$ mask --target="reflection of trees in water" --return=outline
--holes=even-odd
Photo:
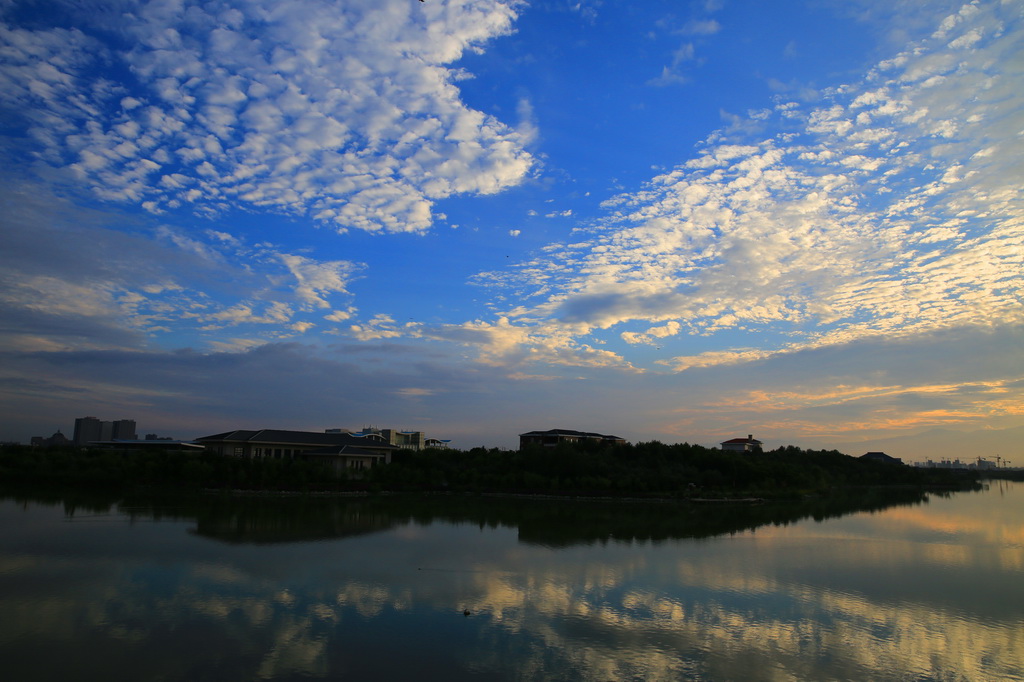
[[[520,541],[556,547],[607,541],[659,541],[687,538],[704,538],[741,532],[767,525],[785,525],[812,518],[817,521],[864,511],[878,511],[894,505],[921,504],[927,497],[919,491],[872,491],[849,497],[815,498],[801,501],[753,503],[727,502],[643,504],[613,504],[598,506],[565,504],[553,507],[549,513],[525,515],[518,525]]]
[[[0,488],[0,500],[10,500],[22,507],[35,506],[62,507],[66,516],[103,514],[110,513],[118,502],[119,497],[95,493],[90,491],[53,489],[34,489],[24,490],[20,488],[10,491]]]
[[[395,524],[393,517],[385,512],[335,499],[302,497],[294,498],[219,498],[197,509],[195,532],[200,535],[227,542],[257,544],[305,541],[355,536],[387,530]]]
[[[658,541],[687,538],[703,538],[746,531],[765,525],[785,525],[809,518],[821,520],[862,511],[878,511],[894,505],[920,504],[928,497],[918,490],[866,489],[857,493],[782,502],[650,502],[570,500],[462,495],[411,495],[351,497],[317,496],[238,496],[212,495],[103,498],[80,498],[74,503],[65,500],[65,513],[106,512],[115,507],[132,519],[194,520],[196,534],[230,543],[277,543],[348,537],[383,531],[405,524],[464,523],[493,528],[517,528],[521,542],[556,547],[612,541]]]

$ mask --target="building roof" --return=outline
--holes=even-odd
[[[203,450],[204,446],[191,441],[171,440],[172,439],[144,440],[111,439],[103,441],[88,441],[87,445],[106,448],[129,448],[151,450],[171,449],[192,450]]]
[[[729,444],[762,444],[762,442],[758,440],[751,437],[746,438],[735,438],[725,441],[721,443],[722,445]]]
[[[381,452],[382,448],[371,450],[364,447],[357,447],[350,445],[339,445],[305,451],[301,453],[303,457],[314,456],[323,456],[325,457],[338,456],[386,457],[385,453]],[[398,449],[396,448],[386,448],[389,449]]]
[[[888,455],[886,453],[877,451],[872,451],[861,456],[860,459],[902,464],[902,460]]]
[[[259,430],[236,430],[194,439],[196,443],[215,442],[260,443],[275,443],[295,445],[303,445],[340,446],[349,445],[355,447],[371,447],[377,449],[399,449],[384,442],[378,444],[366,438],[347,433],[335,433],[266,429]]]
[[[520,435],[519,437],[537,435],[553,435],[572,436],[590,438],[594,438],[623,440],[616,436],[603,434],[592,432],[583,432],[574,430],[562,429],[551,429],[544,431],[531,431]]]

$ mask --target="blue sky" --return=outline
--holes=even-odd
[[[75,416],[134,417],[142,430],[189,438],[232,428],[418,428],[461,447],[515,445],[518,432],[574,427],[640,440],[711,443],[751,432],[770,445],[870,445],[935,429],[995,433],[1024,426],[1022,131],[1024,127],[1024,7],[1018,2],[505,2],[490,0],[0,2],[0,149],[2,438],[20,440],[69,428]]]

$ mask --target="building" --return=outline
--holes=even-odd
[[[914,466],[926,468],[953,469],[969,469],[969,464],[958,459],[952,460],[944,459],[938,462],[929,459],[922,463],[916,463]]]
[[[127,419],[122,419],[111,422],[111,440],[128,440],[133,441],[138,439],[136,432],[136,424],[135,420]]]
[[[203,451],[205,447],[190,441],[181,441],[168,438],[169,439],[157,439],[131,440],[115,439],[103,441],[90,441],[90,447],[102,449],[125,451]]]
[[[49,447],[68,446],[73,443],[58,429],[50,438],[39,436],[33,436],[30,440],[30,445],[34,447]]]
[[[85,447],[92,442],[118,440],[137,440],[135,419],[124,419],[112,421],[102,421],[95,417],[88,416],[75,419],[75,426],[72,440],[75,446]]]
[[[238,430],[197,438],[193,442],[204,446],[207,450],[221,455],[247,458],[304,459],[327,462],[337,469],[360,470],[391,462],[392,453],[400,448],[387,442],[381,437],[358,436],[336,430],[325,432],[314,432],[268,429],[254,430]]]
[[[864,453],[859,459],[873,461],[896,464],[903,464],[901,459],[890,456],[883,452],[875,451]]]
[[[963,462],[959,459],[951,460],[942,460],[938,462],[929,459],[924,462],[917,462],[912,466],[923,468],[935,468],[965,470],[983,470],[987,471],[998,470],[1005,467],[1010,462],[996,455],[996,463],[978,456],[975,462]],[[1001,462],[1005,466],[1000,467]]]
[[[310,461],[319,461],[330,465],[337,471],[348,470],[346,471],[360,472],[378,465],[390,463],[391,459],[391,450],[387,451],[349,445],[336,445],[327,447],[308,450],[299,453],[298,457]]]
[[[107,440],[103,437],[102,428],[102,422],[96,417],[86,416],[88,417],[76,418],[72,441],[77,446],[84,446],[93,441]]]
[[[725,441],[720,444],[723,451],[745,452],[762,453],[762,442],[753,438],[752,434],[744,438],[735,438]]]
[[[533,431],[519,435],[521,449],[529,447],[554,447],[565,444],[590,443],[596,443],[608,445],[625,444],[625,440],[617,436],[563,429],[553,429],[545,431]]]
[[[341,428],[328,429],[326,433],[340,433],[377,442],[387,443],[401,449],[418,451],[427,448],[446,447],[451,440],[428,439],[422,431],[384,429],[368,426],[357,432]]]

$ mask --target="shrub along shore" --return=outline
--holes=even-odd
[[[765,499],[827,494],[840,490],[886,486],[958,489],[977,486],[976,472],[921,468],[864,460],[835,451],[803,450],[792,445],[761,453],[728,452],[692,444],[666,444],[656,441],[612,446],[582,445],[512,451],[496,449],[398,451],[392,462],[355,475],[303,460],[242,459],[206,453],[5,446],[0,449],[0,486],[7,489],[29,486],[117,489],[152,488],[194,491],[211,489],[265,492],[434,492],[491,493],[591,497],[626,497],[704,500],[753,498]]]

